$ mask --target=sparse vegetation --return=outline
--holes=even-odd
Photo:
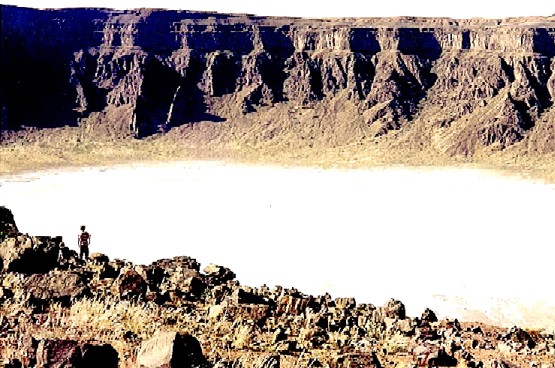
[[[212,365],[228,367],[233,364],[258,368],[272,360],[279,360],[279,366],[285,368],[317,366],[341,367],[398,365],[406,366],[419,361],[428,362],[432,359],[457,362],[463,367],[475,367],[478,362],[507,362],[523,365],[549,363],[555,350],[553,335],[544,331],[528,331],[515,327],[508,329],[477,323],[437,320],[434,313],[427,309],[420,318],[406,317],[403,302],[393,299],[381,307],[358,303],[352,298],[333,298],[328,294],[317,296],[306,295],[295,289],[241,286],[232,271],[222,266],[209,265],[200,273],[198,261],[187,257],[177,257],[142,266],[119,260],[111,260],[103,254],[93,254],[90,262],[79,260],[76,252],[66,250],[61,261],[56,259],[60,238],[41,237],[35,247],[22,250],[19,245],[28,243],[29,235],[12,235],[0,245],[2,264],[0,276],[0,357],[20,361],[29,367],[42,345],[52,341],[108,346],[117,353],[120,367],[135,367],[145,343],[158,332],[165,331],[193,336],[206,360]],[[13,217],[7,209],[0,207],[0,229],[16,228]],[[38,255],[44,258],[44,273],[34,273],[25,264],[32,263]],[[68,277],[72,277],[75,282],[67,284]],[[50,285],[46,293],[42,285]]]
[[[6,77],[2,85],[10,97],[2,101],[3,126],[21,130],[0,132],[0,177],[33,171],[124,164],[146,165],[176,160],[211,160],[250,165],[286,165],[349,169],[366,169],[395,166],[426,168],[454,167],[492,170],[496,173],[555,183],[554,108],[553,19],[461,20],[415,18],[310,20],[205,14],[201,17],[185,11],[166,17],[161,9],[114,13],[96,9],[48,12],[4,6],[6,35]],[[120,367],[135,367],[140,346],[156,332],[167,330],[187,333],[199,340],[208,361],[216,367],[363,367],[431,365],[466,367],[553,367],[555,346],[553,334],[425,318],[407,318],[401,301],[379,307],[305,295],[295,290],[241,287],[230,270],[218,266],[200,273],[197,262],[182,256],[145,267],[100,258],[87,264],[74,255],[57,261],[59,243],[47,238],[38,246],[13,227],[1,228],[0,266],[0,358],[30,364],[37,340],[53,339],[110,344],[119,354]],[[35,26],[49,44],[27,36],[27,23],[16,21],[34,15],[38,18]],[[81,284],[73,289],[60,280],[71,278]],[[154,29],[160,52],[147,32]],[[102,37],[96,32],[104,18]],[[36,270],[38,256],[44,269]],[[215,45],[205,44],[209,36]],[[72,120],[78,110],[81,119]]]
[[[479,152],[471,156],[450,156],[428,147],[417,149],[399,145],[394,134],[380,138],[369,138],[353,136],[337,137],[334,131],[322,133],[321,137],[307,141],[290,131],[281,134],[268,141],[259,141],[259,133],[253,122],[243,121],[216,127],[211,123],[198,123],[194,128],[186,127],[177,128],[166,135],[160,135],[141,140],[130,138],[117,138],[98,134],[83,135],[81,128],[64,128],[48,130],[37,130],[16,133],[8,138],[6,134],[0,147],[0,175],[8,175],[31,171],[82,167],[87,166],[109,166],[119,164],[148,164],[176,160],[212,160],[237,164],[303,166],[328,168],[367,169],[390,166],[402,166],[420,168],[455,167],[492,170],[500,174],[555,183],[555,155],[549,154],[536,155],[524,152],[518,145],[499,152]]]

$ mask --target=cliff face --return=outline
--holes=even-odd
[[[555,131],[552,106],[555,96],[555,18],[508,19],[504,21],[400,18],[396,19],[351,19],[319,20],[271,18],[157,10],[115,11],[84,9],[47,11],[2,7],[2,68],[7,78],[2,78],[2,121],[8,129],[23,125],[51,126],[76,123],[77,119],[100,111],[107,112],[104,124],[141,137],[168,130],[176,126],[197,121],[222,121],[280,103],[309,108],[320,101],[350,102],[356,106],[355,115],[363,115],[366,120],[365,136],[379,136],[398,129],[407,129],[403,139],[409,144],[429,144],[449,154],[469,154],[481,147],[503,148],[526,139],[529,149],[539,152],[555,152]]]

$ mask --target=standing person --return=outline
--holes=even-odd
[[[80,251],[79,256],[80,259],[85,259],[85,260],[89,258],[89,247],[91,235],[87,232],[85,231],[86,227],[84,225],[80,227],[81,231],[81,232],[78,236],[78,243]]]

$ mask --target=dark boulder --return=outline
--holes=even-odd
[[[163,259],[155,262],[148,266],[143,266],[137,269],[144,278],[150,290],[156,292],[158,295],[167,294],[169,298],[177,303],[184,299],[196,299],[204,292],[205,286],[205,282],[199,271],[200,265],[197,261],[189,257],[182,256],[169,259]]]
[[[203,270],[207,277],[208,283],[212,285],[219,285],[235,279],[236,274],[226,267],[220,266],[213,264],[208,264]]]
[[[158,332],[142,344],[137,357],[137,366],[143,368],[187,368],[208,367],[208,364],[203,354],[201,346],[198,340],[193,336],[186,334],[180,334],[176,332]]]
[[[24,289],[29,295],[30,301],[38,305],[49,304],[53,302],[57,302],[66,306],[76,299],[84,296],[88,294],[89,290],[83,275],[72,271],[53,271],[46,274],[34,274],[29,276],[24,279],[23,284]]]
[[[158,267],[166,270],[179,269],[188,269],[198,271],[200,270],[200,264],[194,259],[190,257],[184,256],[180,256],[169,259],[161,259],[154,262],[148,267]]]
[[[96,368],[100,367],[105,368],[117,368],[119,359],[117,351],[109,344],[100,345],[84,344],[81,349],[82,353],[82,357],[79,363],[78,368]]]
[[[435,353],[430,355],[428,359],[428,366],[433,367],[453,367],[457,366],[457,359],[447,353],[444,348],[440,348]]]
[[[257,294],[250,290],[245,289],[241,287],[233,291],[232,298],[233,302],[237,304],[260,304],[269,305],[270,301],[263,296]]]
[[[115,281],[113,289],[117,296],[121,298],[139,298],[144,297],[147,291],[147,284],[143,277],[137,272],[133,270],[126,270],[121,273]]]
[[[150,287],[158,289],[161,285],[163,281],[167,274],[164,268],[157,266],[152,266],[152,265],[144,268],[145,278]]]
[[[531,349],[535,347],[536,343],[532,338],[529,333],[522,329],[516,326],[513,326],[502,339],[507,342],[512,342],[517,344],[521,344],[523,347],[527,347]]]
[[[81,355],[79,344],[78,342],[70,340],[44,340],[39,343],[37,351],[37,368],[64,368],[75,367]]]
[[[15,222],[12,212],[7,208],[3,206],[0,206],[0,243],[9,236],[13,236],[18,233],[18,229]]]
[[[405,319],[406,317],[406,310],[404,305],[401,301],[393,299],[390,299],[382,309],[383,311],[384,316],[389,318],[396,319]]]
[[[434,311],[428,308],[426,308],[421,317],[421,321],[431,323],[437,322],[438,320],[438,319]]]
[[[113,279],[117,278],[119,274],[117,270],[116,270],[108,263],[103,263],[98,266],[97,270],[98,278],[101,279]]]
[[[53,340],[49,339],[40,341],[37,350],[37,368],[91,368],[96,367],[117,368],[119,359],[117,351],[110,345],[94,345],[71,340]]]
[[[188,298],[194,300],[200,297],[206,289],[206,285],[202,279],[193,275],[192,277],[187,278],[184,282],[182,286],[182,290]]]
[[[62,243],[59,248],[58,255],[58,261],[59,263],[58,268],[62,269],[66,269],[77,268],[77,265],[80,265],[81,263],[78,257],[78,253],[74,250],[67,247]]]
[[[451,355],[446,352],[445,348],[434,345],[420,345],[415,347],[414,348],[412,354],[414,359],[417,366],[438,367],[453,367],[457,366],[457,359]]]
[[[62,243],[62,237],[30,237],[26,235],[20,235],[9,238],[0,244],[0,252],[1,266],[5,272],[16,272],[28,274],[42,273],[46,273],[58,267],[58,257]]]

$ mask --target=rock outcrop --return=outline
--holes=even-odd
[[[357,130],[358,138],[382,136],[393,130],[407,130],[399,142],[412,147],[430,146],[449,155],[469,155],[483,148],[498,150],[522,142],[529,152],[542,153],[555,151],[550,139],[555,136],[552,115],[555,96],[555,17],[497,20],[470,20],[402,18],[335,19],[327,20],[277,18],[147,9],[123,11],[91,9],[57,10],[38,10],[3,6],[2,66],[7,78],[2,80],[3,129],[29,125],[39,126],[80,124],[89,129],[124,136],[143,137],[200,121],[222,122],[278,104],[286,104],[292,108],[312,108],[319,103],[343,107],[330,114],[325,129],[332,130],[363,115],[364,123]],[[321,131],[316,117],[306,129],[316,132]],[[262,137],[272,138],[277,132],[269,130]]]
[[[71,302],[88,294],[88,289],[84,275],[75,272],[65,271],[54,271],[44,274],[34,274],[24,279],[23,288],[28,294],[30,303],[40,306],[52,303],[60,303],[64,305],[69,306]]]
[[[36,357],[36,368],[83,368],[96,367],[117,368],[119,363],[119,359],[117,351],[111,345],[93,345],[70,340],[53,340],[49,339],[40,341],[37,348]]]
[[[192,258],[183,256],[156,261],[149,265],[137,265],[96,253],[88,262],[78,259],[77,254],[64,248],[60,239],[44,237],[29,248],[25,240],[37,238],[12,233],[2,244],[2,255],[23,255],[11,259],[0,271],[0,360],[0,366],[13,367],[110,367],[125,366],[150,368],[161,367],[259,367],[302,366],[357,367],[420,366],[503,367],[505,359],[521,366],[548,366],[555,356],[555,340],[552,333],[525,330],[518,327],[508,329],[480,324],[439,319],[432,310],[426,309],[418,319],[407,316],[404,303],[392,298],[383,307],[360,303],[353,298],[333,298],[328,294],[313,297],[293,288],[241,286],[232,270],[212,263],[200,271],[200,264]],[[59,257],[51,261],[48,250],[53,242],[58,244]],[[43,257],[47,266],[38,266]]]
[[[18,234],[12,231],[0,245],[0,266],[6,271],[10,271],[26,273],[43,273],[52,270],[58,266],[58,257],[61,251],[65,250],[61,237],[47,237],[37,236],[31,237],[24,234]]]
[[[197,339],[190,335],[184,335],[173,332],[159,332],[150,339],[142,344],[137,356],[137,365],[141,368],[196,368],[209,367],[202,352],[201,346]]]
[[[4,206],[0,206],[0,242],[1,242],[10,235],[16,234],[18,231],[12,212]]]

